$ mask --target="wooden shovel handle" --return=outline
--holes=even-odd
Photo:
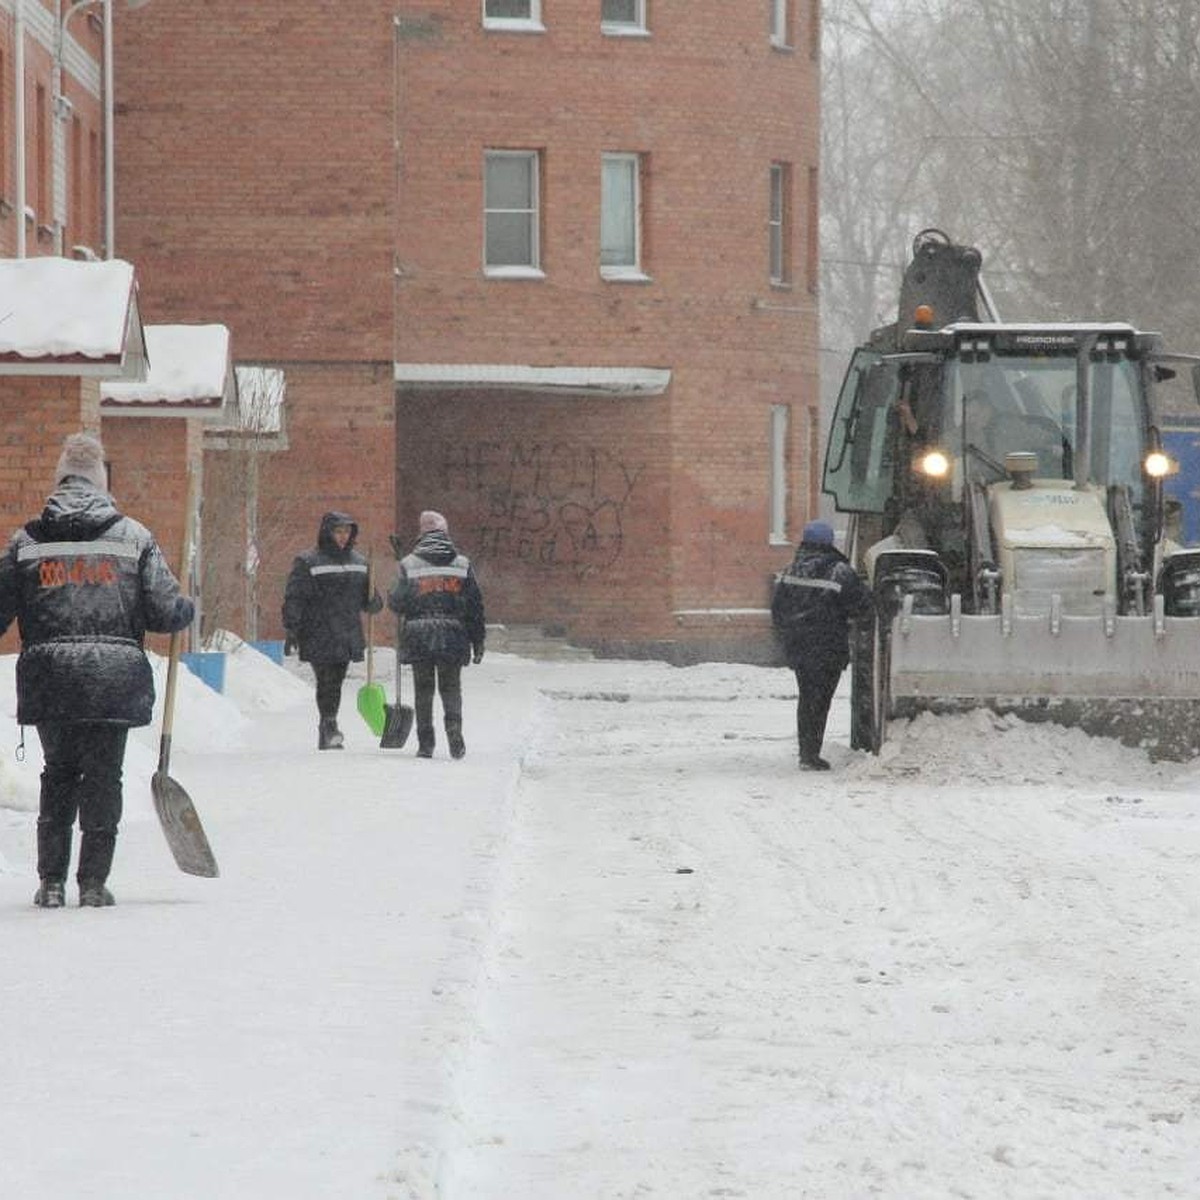
[[[170,634],[167,676],[165,691],[160,745],[159,770],[165,773],[168,769],[181,645],[181,630]],[[189,469],[184,530],[180,561],[179,580],[181,588],[185,587],[192,554],[194,535],[194,513],[197,494],[197,480],[195,472]]]
[[[367,623],[367,635],[366,658],[367,686],[371,685],[373,681],[373,635],[374,613],[368,610]],[[373,551],[368,548],[368,571],[367,575],[368,591],[368,603],[370,604],[374,596],[374,580]]]

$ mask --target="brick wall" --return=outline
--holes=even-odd
[[[489,621],[547,624],[590,631],[592,636],[651,636],[659,626],[670,599],[666,536],[670,506],[669,462],[666,454],[667,404],[663,397],[640,399],[553,399],[514,392],[497,401],[479,393],[437,394],[401,392],[397,432],[402,458],[398,527],[409,544],[416,539],[418,512],[430,507],[446,514],[455,543],[473,559],[483,588]]]
[[[289,450],[261,461],[260,637],[282,636],[277,614],[283,579],[295,551],[312,544],[321,512],[334,507],[349,509],[385,545],[394,509],[392,246],[394,215],[391,6],[372,0],[352,4],[215,1],[184,22],[169,5],[150,5],[117,21],[118,247],[138,268],[143,311],[155,322],[218,321],[229,326],[236,361],[283,368],[287,384]],[[213,592],[234,630],[244,630],[245,546],[240,514],[228,502],[243,480],[206,497],[212,519],[206,561],[223,576]],[[234,457],[210,452],[210,479],[242,468]]]
[[[155,535],[173,571],[179,572],[186,508],[188,445],[188,421],[175,418],[150,418],[110,417],[103,420],[102,434],[109,461],[112,492],[119,509],[147,525]]]
[[[111,487],[115,503],[122,512],[146,525],[155,537],[169,565],[189,594],[197,594],[192,579],[180,575],[186,514],[189,462],[195,470],[199,463],[199,431],[196,421],[173,417],[120,417],[105,417],[102,423],[102,434],[110,467]],[[170,640],[166,635],[148,635],[146,645],[158,654],[167,654]],[[202,475],[196,485],[203,490]]]
[[[681,635],[680,609],[762,607],[765,578],[787,560],[787,549],[768,544],[767,431],[771,404],[792,405],[790,529],[810,516],[804,412],[817,404],[816,307],[806,270],[808,172],[817,160],[817,67],[805,45],[783,52],[768,45],[766,5],[651,5],[649,38],[603,37],[596,0],[555,0],[541,35],[483,31],[478,0],[433,0],[397,8],[372,0],[339,7],[305,0],[213,1],[185,22],[170,5],[151,5],[118,21],[118,250],[137,265],[147,319],[226,322],[238,361],[281,366],[287,371],[290,449],[263,464],[262,488],[276,512],[265,578],[279,578],[325,508],[349,508],[378,545],[389,528],[411,531],[421,506],[443,507],[488,580],[490,616],[564,624],[583,640],[605,641],[624,629],[658,642]],[[637,401],[458,391],[392,394],[391,362],[669,367],[673,380],[665,395]],[[542,156],[542,280],[494,280],[481,272],[483,151],[489,148],[536,149]],[[649,283],[606,282],[598,271],[600,154],[611,150],[644,155],[644,261]],[[773,160],[793,164],[789,256],[797,271],[789,289],[770,286],[767,257],[768,170]]]
[[[782,52],[768,45],[765,5],[651,5],[649,38],[605,37],[594,2],[547,5],[543,35],[485,31],[471,8],[447,0],[400,12],[409,35],[398,38],[401,180],[398,234],[397,358],[408,361],[657,366],[673,370],[668,394],[637,406],[601,399],[554,403],[488,392],[471,403],[453,394],[419,401],[410,422],[401,397],[399,473],[425,480],[438,468],[426,451],[435,426],[468,429],[474,442],[514,458],[557,447],[591,447],[615,463],[654,466],[626,498],[619,565],[548,569],[526,545],[490,542],[479,534],[495,501],[484,493],[459,512],[500,589],[489,611],[514,619],[563,616],[588,640],[607,641],[636,615],[637,633],[657,640],[693,636],[697,618],[679,619],[679,610],[763,607],[770,573],[788,561],[789,549],[768,544],[768,430],[771,404],[791,404],[789,529],[796,531],[810,513],[804,414],[818,399],[816,298],[806,272],[808,169],[817,162],[818,71],[805,46]],[[483,159],[486,148],[540,151],[543,280],[488,280],[481,271]],[[648,283],[605,282],[598,270],[600,154],[606,150],[643,154],[644,264]],[[770,286],[767,229],[769,167],[775,161],[792,163],[791,287]],[[704,639],[733,638],[747,621],[761,634],[762,618],[718,619],[704,629]],[[636,590],[652,564],[652,595]]]
[[[99,431],[99,393],[97,383],[72,377],[0,377],[0,438],[5,452],[0,457],[0,534],[5,545],[13,530],[40,514],[54,483],[54,470],[66,436],[84,429]],[[14,627],[0,642],[0,653],[14,653],[18,647]]]

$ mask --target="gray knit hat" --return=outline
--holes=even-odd
[[[103,493],[108,491],[108,483],[104,449],[98,438],[88,433],[78,433],[67,436],[55,470],[54,482],[56,486],[69,476],[82,477]]]

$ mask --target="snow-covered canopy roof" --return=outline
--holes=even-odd
[[[87,262],[49,256],[0,260],[0,375],[71,376],[137,380],[144,379],[148,363],[133,266],[122,260]]]
[[[541,367],[521,364],[477,364],[407,363],[396,362],[394,380],[401,387],[419,389],[480,389],[522,391],[556,395],[629,396],[662,394],[672,378],[670,369],[642,367],[578,366]]]
[[[216,419],[235,406],[237,398],[228,327],[222,324],[198,325],[149,325],[144,328],[151,366],[143,382],[114,381],[101,385],[101,406],[105,415],[152,416],[198,416]]]

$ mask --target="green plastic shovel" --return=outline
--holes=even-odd
[[[373,614],[368,614],[366,655],[367,669],[367,679],[365,684],[361,686],[357,694],[357,709],[372,733],[377,737],[381,736],[387,723],[387,696],[384,687],[373,679]],[[368,565],[368,595],[373,598],[375,593],[374,584],[373,561],[369,556]]]

